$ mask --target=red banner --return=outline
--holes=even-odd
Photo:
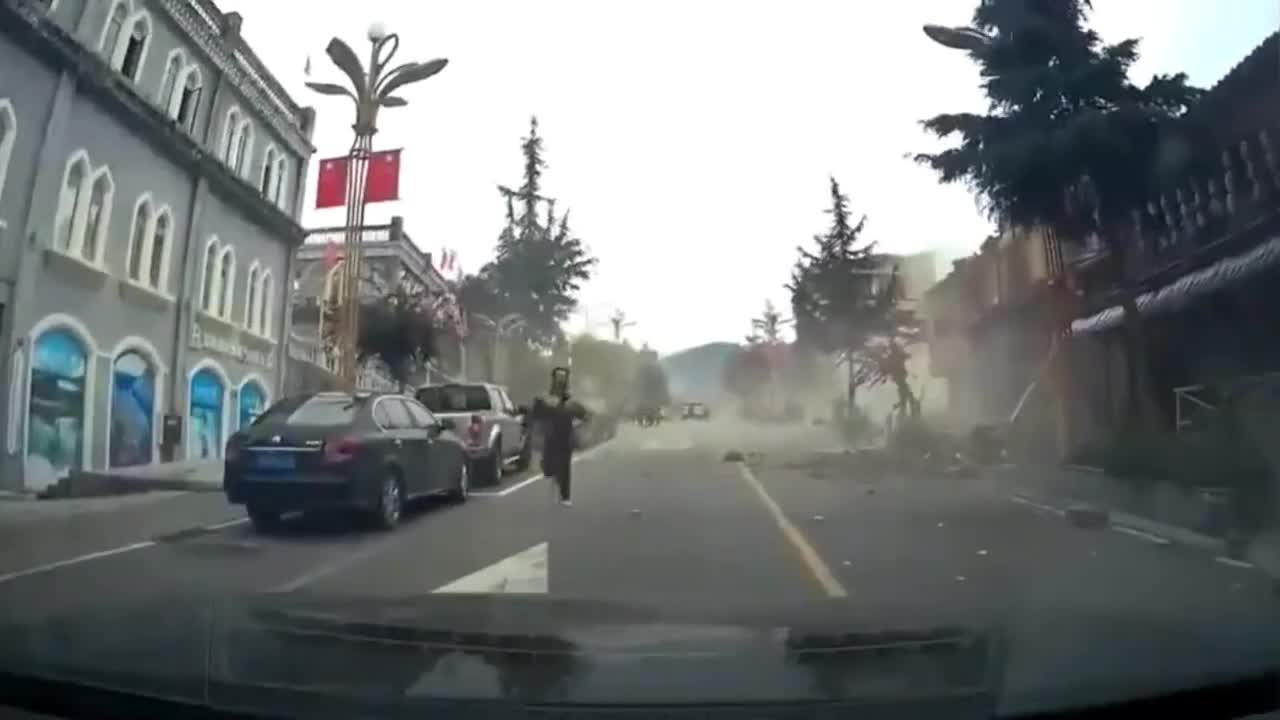
[[[366,171],[365,202],[369,203],[399,200],[399,178],[401,149],[371,153]],[[347,175],[349,157],[328,158],[320,162],[317,184],[316,208],[320,209],[345,206],[347,191]]]

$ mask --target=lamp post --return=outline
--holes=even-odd
[[[980,54],[989,49],[994,40],[993,36],[981,30],[970,26],[958,27],[950,27],[933,24],[925,24],[923,28],[924,33],[935,42],[949,48],[963,50]]]
[[[355,105],[354,140],[348,155],[346,182],[346,222],[344,240],[344,258],[338,326],[340,372],[344,381],[354,390],[358,375],[356,366],[359,317],[360,244],[366,206],[365,195],[366,174],[373,136],[377,131],[378,109],[405,106],[408,101],[395,94],[397,90],[435,75],[447,65],[447,59],[436,59],[426,62],[407,62],[388,69],[388,65],[398,50],[400,42],[397,34],[388,32],[382,24],[376,23],[369,28],[367,36],[371,46],[367,69],[350,46],[337,37],[330,39],[325,52],[350,81],[350,87],[330,83],[306,82],[307,87],[321,94],[349,97]]]

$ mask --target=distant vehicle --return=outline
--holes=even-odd
[[[229,437],[224,458],[224,493],[232,504],[244,505],[256,531],[274,530],[286,512],[355,507],[368,513],[380,528],[392,529],[400,522],[405,502],[426,495],[445,494],[462,503],[469,497],[469,470],[464,460],[463,444],[450,421],[436,417],[415,399],[395,394],[357,394],[327,392],[284,398],[270,407],[248,427]]]
[[[528,421],[529,409],[524,406],[516,406],[503,386],[486,383],[453,383],[421,386],[414,396],[439,418],[454,420],[464,440],[473,480],[478,486],[499,484],[506,464],[513,465],[516,470],[526,470],[531,463],[533,449]]]
[[[681,419],[690,420],[710,420],[710,410],[705,404],[698,402],[694,402],[683,405]]]

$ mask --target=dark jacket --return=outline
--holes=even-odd
[[[534,411],[535,421],[543,428],[542,464],[545,475],[557,475],[567,470],[576,444],[576,432],[574,423],[585,419],[586,415],[585,407],[568,396],[547,402],[540,398],[535,402]]]

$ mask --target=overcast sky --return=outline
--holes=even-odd
[[[898,3],[843,0],[453,0],[217,0],[222,9],[242,12],[246,38],[299,103],[316,106],[319,116],[315,142],[319,158],[344,154],[350,143],[351,109],[347,100],[316,96],[301,85],[309,55],[313,80],[344,81],[322,52],[330,36],[340,35],[364,56],[368,24],[380,20],[403,38],[398,60],[449,58],[445,72],[407,91],[410,106],[384,113],[374,149],[405,147],[401,202],[370,206],[371,222],[401,214],[418,245],[438,257],[442,246],[454,249],[468,272],[487,261],[502,225],[503,206],[495,186],[520,182],[519,144],[532,114],[539,117],[548,163],[545,189],[573,212],[574,228],[601,261],[572,327],[605,333],[608,313],[619,307],[636,323],[626,336],[667,352],[713,340],[739,340],[767,298],[786,308],[785,282],[797,247],[826,225],[827,177],[834,173],[850,194],[855,211],[869,214],[868,235],[893,253],[935,248],[947,259],[972,252],[991,229],[963,187],[940,187],[931,173],[903,158],[905,153],[937,148],[916,122],[939,112],[983,109],[976,70],[963,54],[934,45],[919,31],[922,23],[966,24],[973,0],[912,0]],[[1280,23],[1280,1],[1266,0],[1095,0],[1095,26],[1107,40],[1143,36],[1143,58],[1134,75],[1143,82],[1154,72],[1188,71],[1196,84],[1212,85]],[[306,226],[341,225],[342,210],[307,210]],[[312,160],[306,207],[312,208],[317,162]]]

